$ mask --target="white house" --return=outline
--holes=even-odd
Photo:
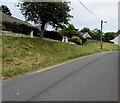
[[[120,35],[117,36],[117,37],[112,40],[109,41],[114,42],[114,44],[116,44],[120,46],[120,42],[119,38],[120,40]]]
[[[88,32],[84,33],[81,32],[80,34],[86,39],[87,38],[91,38],[91,37]]]
[[[113,40],[109,40],[115,44],[120,45],[120,39],[119,41],[120,37],[120,29],[117,33],[117,35]]]

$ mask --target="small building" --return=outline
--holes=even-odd
[[[79,33],[86,39],[87,38],[91,38],[90,34],[87,32],[84,33],[82,32]]]
[[[109,41],[112,42],[115,44],[119,45],[120,47],[120,39],[119,41],[120,37],[120,29],[116,34],[114,39]]]

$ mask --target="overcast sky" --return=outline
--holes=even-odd
[[[98,1],[96,3],[95,0],[89,0],[89,3],[88,1],[87,3],[88,0],[80,0],[83,4],[93,12],[96,16],[105,21],[106,21],[108,22],[103,25],[103,31],[106,32],[111,31],[115,31],[115,33],[118,29],[118,3],[117,1],[119,0],[109,0],[109,3],[108,0],[104,1],[100,0],[96,0]],[[82,29],[83,27],[87,27],[91,29],[92,31],[95,28],[99,28],[100,30],[100,20],[99,20],[86,10],[78,1],[79,0],[68,0],[72,3],[70,5],[72,9],[70,13],[73,17],[70,22],[70,23],[74,24],[74,26],[78,29]],[[0,3],[3,5],[7,5],[10,10],[12,14],[12,16],[13,16],[19,19],[24,20],[25,20],[24,16],[23,16],[18,8],[16,8],[14,4],[17,4],[17,0],[4,0]],[[47,28],[50,30],[50,27]]]

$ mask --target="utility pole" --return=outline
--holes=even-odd
[[[102,34],[103,24],[103,20],[101,20],[101,51],[102,49]]]

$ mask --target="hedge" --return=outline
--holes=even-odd
[[[53,31],[45,31],[44,33],[44,37],[52,39],[59,40],[61,41],[63,38],[63,37],[60,33]]]
[[[34,35],[38,35],[37,34],[39,31],[37,28],[31,27],[27,25],[14,22],[9,22],[3,21],[2,24],[3,27],[2,28],[3,30],[12,31],[14,33],[21,33],[29,35],[31,31],[34,31]]]
[[[37,28],[31,27],[27,25],[14,22],[9,22],[3,21],[2,24],[3,27],[2,28],[3,30],[12,31],[14,33],[21,33],[25,34],[30,35],[30,32],[33,31],[34,32],[34,36],[39,36],[40,32]],[[53,31],[45,31],[44,33],[44,37],[52,39],[59,40],[61,41],[63,37],[60,33]]]

